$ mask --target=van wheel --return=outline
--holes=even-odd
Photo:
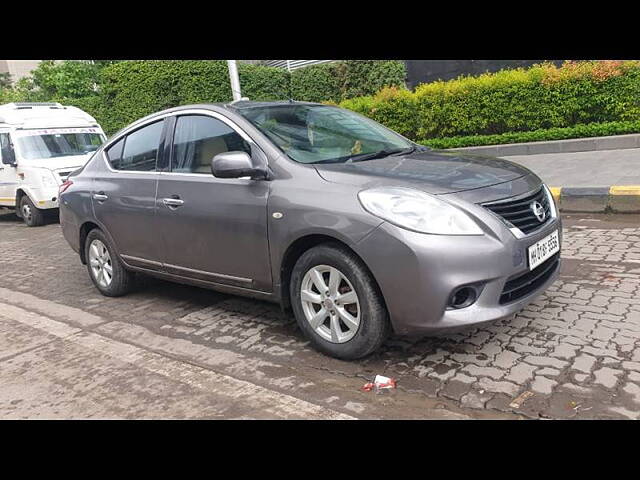
[[[102,231],[95,229],[90,231],[85,240],[85,257],[87,261],[87,267],[92,281],[96,287],[103,295],[111,297],[123,296],[132,290],[134,279],[134,275],[125,269],[111,244]]]
[[[26,225],[30,227],[34,227],[43,225],[45,221],[45,217],[44,212],[37,208],[26,194],[21,197],[20,204],[20,213],[22,218]]]
[[[378,349],[390,332],[390,324],[387,311],[380,293],[371,275],[361,260],[343,246],[327,244],[315,247],[304,253],[298,260],[293,270],[290,285],[290,294],[294,313],[298,324],[305,335],[316,349],[332,357],[348,360],[361,358]]]

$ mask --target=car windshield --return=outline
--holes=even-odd
[[[105,139],[103,135],[98,133],[86,133],[74,132],[72,133],[24,134],[17,138],[17,143],[22,157],[26,159],[42,159],[66,156],[82,155],[93,152],[101,146]]]
[[[331,106],[290,104],[240,108],[238,111],[266,135],[292,159],[301,163],[339,163],[369,159],[413,148],[413,144],[394,132],[373,121],[347,110]]]

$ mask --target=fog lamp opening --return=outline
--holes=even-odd
[[[476,289],[472,286],[463,286],[455,289],[452,293],[449,300],[447,307],[451,309],[459,309],[467,307],[471,305],[476,301],[478,294]]]

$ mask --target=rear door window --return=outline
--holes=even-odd
[[[162,134],[164,121],[161,120],[133,132],[111,146],[107,151],[108,158],[113,168],[117,170],[130,171],[155,171],[160,141]]]

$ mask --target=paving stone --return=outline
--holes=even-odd
[[[626,383],[622,390],[632,396],[632,398],[633,402],[640,405],[640,386],[634,383]]]
[[[491,367],[482,367],[474,365],[469,365],[461,369],[465,371],[474,376],[488,376],[494,379],[499,379],[504,376],[505,372],[506,371]]]
[[[521,387],[517,384],[506,381],[494,381],[486,377],[480,379],[477,386],[488,391],[496,393],[503,393],[507,395],[516,395],[519,391]]]
[[[533,378],[533,372],[539,367],[530,365],[525,363],[520,363],[515,366],[511,368],[509,374],[505,376],[505,379],[516,383],[520,385],[524,385],[528,381]]]
[[[494,396],[486,393],[482,394],[472,390],[461,398],[461,404],[463,407],[479,409],[484,408],[486,403]]]
[[[552,389],[558,384],[558,382],[547,378],[542,376],[538,376],[536,375],[531,385],[531,390],[535,391],[535,392],[543,394],[548,395],[552,393]]]
[[[568,365],[568,362],[554,358],[549,357],[535,356],[528,356],[524,358],[524,362],[535,365],[542,366],[548,366],[557,368],[561,369]]]
[[[26,229],[16,221],[6,221],[0,213],[0,233],[3,247],[0,251],[0,287],[19,292],[37,292],[37,296],[81,309],[103,318],[141,325],[158,335],[182,339],[206,350],[221,346],[269,362],[284,354],[302,366],[327,368],[338,374],[368,376],[383,372],[395,375],[404,388],[432,397],[442,397],[462,407],[468,405],[493,411],[508,411],[509,400],[526,389],[536,392],[517,413],[530,417],[581,418],[637,418],[640,410],[637,400],[640,387],[640,263],[640,227],[609,228],[610,221],[586,222],[578,228],[564,228],[563,255],[565,260],[559,279],[538,299],[512,318],[481,326],[421,339],[391,338],[377,354],[357,362],[333,361],[313,352],[296,327],[295,319],[275,305],[145,278],[135,294],[118,298],[102,297],[87,279],[86,270],[64,240],[58,225],[49,225],[36,229]],[[595,405],[590,411],[561,411],[572,398],[579,399],[580,406]],[[50,275],[61,270],[65,275]]]
[[[578,347],[568,344],[564,343],[557,346],[554,351],[550,353],[551,356],[559,358],[568,360],[576,356],[576,352],[578,349]]]
[[[508,369],[512,367],[517,362],[521,355],[508,350],[503,349],[495,358],[493,362],[492,362],[494,366],[504,369]]]
[[[590,373],[597,360],[595,357],[586,354],[582,354],[575,358],[571,368],[575,370],[578,370],[585,373]]]
[[[595,377],[594,383],[600,384],[607,388],[611,389],[615,387],[619,377],[624,373],[620,370],[616,370],[606,367],[604,367],[597,370],[593,373]]]

